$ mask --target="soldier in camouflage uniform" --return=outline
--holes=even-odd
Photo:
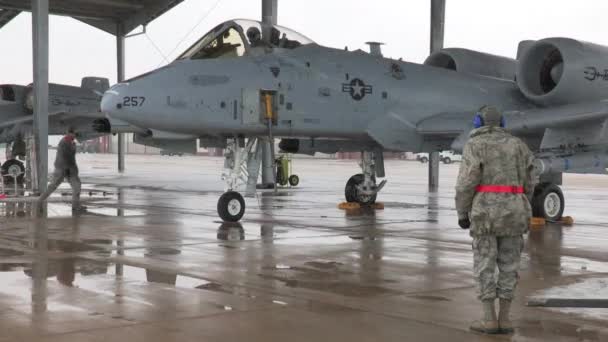
[[[72,208],[73,212],[85,212],[87,207],[80,205],[81,184],[78,167],[76,161],[76,151],[77,149],[75,141],[76,136],[74,128],[69,128],[67,134],[63,137],[58,146],[56,157],[54,164],[55,169],[53,173],[52,180],[49,184],[47,190],[42,194],[39,200],[41,202],[46,200],[59,186],[63,181],[67,178],[72,189]]]
[[[470,228],[470,234],[473,238],[474,271],[479,288],[479,298],[483,304],[484,315],[482,320],[473,322],[471,330],[487,333],[509,333],[514,330],[509,318],[510,307],[518,280],[520,257],[524,243],[523,234],[527,232],[532,212],[530,202],[536,182],[533,164],[534,157],[526,144],[506,131],[502,114],[494,107],[487,106],[481,108],[475,120],[476,129],[471,132],[470,138],[464,149],[456,187],[456,205],[460,227],[464,229]],[[495,310],[494,303],[497,296],[499,298],[500,306],[498,320]]]

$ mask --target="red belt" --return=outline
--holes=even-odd
[[[524,187],[520,186],[515,186],[495,185],[480,185],[476,187],[476,192],[495,193],[504,193],[523,194],[524,192]]]

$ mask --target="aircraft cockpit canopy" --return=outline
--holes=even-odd
[[[251,20],[234,20],[223,23],[217,26],[203,37],[177,59],[208,59],[238,57],[245,55],[251,49],[259,47],[294,49],[300,46],[314,43],[312,40],[301,34],[290,29],[276,25],[265,25],[260,22]]]

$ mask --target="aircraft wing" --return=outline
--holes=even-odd
[[[508,129],[515,135],[521,137],[540,158],[552,159],[559,158],[567,158],[563,172],[580,173],[606,173],[606,156],[608,149],[608,101],[592,103],[585,103],[553,107],[538,108],[530,110],[504,113]],[[457,151],[462,151],[472,129],[472,119],[474,115],[470,113],[442,113],[423,120],[416,125],[417,131],[426,140],[451,141],[450,149]],[[575,160],[579,165],[566,165]]]
[[[608,118],[608,101],[588,104],[578,104],[544,108],[540,108],[524,111],[509,112],[505,113],[507,128],[516,135],[523,135],[536,134],[548,129],[561,129],[567,132],[573,130],[574,126],[603,124]],[[416,129],[418,133],[425,137],[445,138],[458,137],[464,133],[468,134],[472,129],[473,113],[441,113],[430,116],[416,124]]]
[[[0,129],[9,128],[19,125],[29,124],[33,124],[34,117],[31,115],[27,116],[22,116],[5,120],[0,119]],[[65,113],[63,112],[57,112],[53,113],[49,113],[49,119],[58,119],[61,115],[65,115]]]

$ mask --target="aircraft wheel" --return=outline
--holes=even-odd
[[[5,184],[10,184],[14,183],[15,177],[4,177],[10,175],[18,175],[16,178],[17,184],[23,184],[24,180],[25,172],[25,167],[22,162],[15,159],[10,159],[5,162],[0,168]]]
[[[289,183],[290,185],[295,187],[296,186],[299,184],[299,177],[296,175],[291,175],[289,178]]]
[[[533,216],[544,218],[548,221],[553,222],[561,220],[565,207],[565,202],[563,194],[559,186],[551,183],[544,183],[538,185],[535,190],[532,202]]]
[[[376,203],[377,194],[371,195],[365,195],[361,194],[356,186],[364,182],[364,174],[356,174],[349,179],[346,185],[345,190],[345,197],[347,202],[354,203],[358,203],[364,205],[370,205]]]
[[[242,196],[238,192],[230,191],[223,194],[219,199],[217,205],[217,211],[221,219],[227,222],[238,222],[243,216],[245,212],[245,202]]]

